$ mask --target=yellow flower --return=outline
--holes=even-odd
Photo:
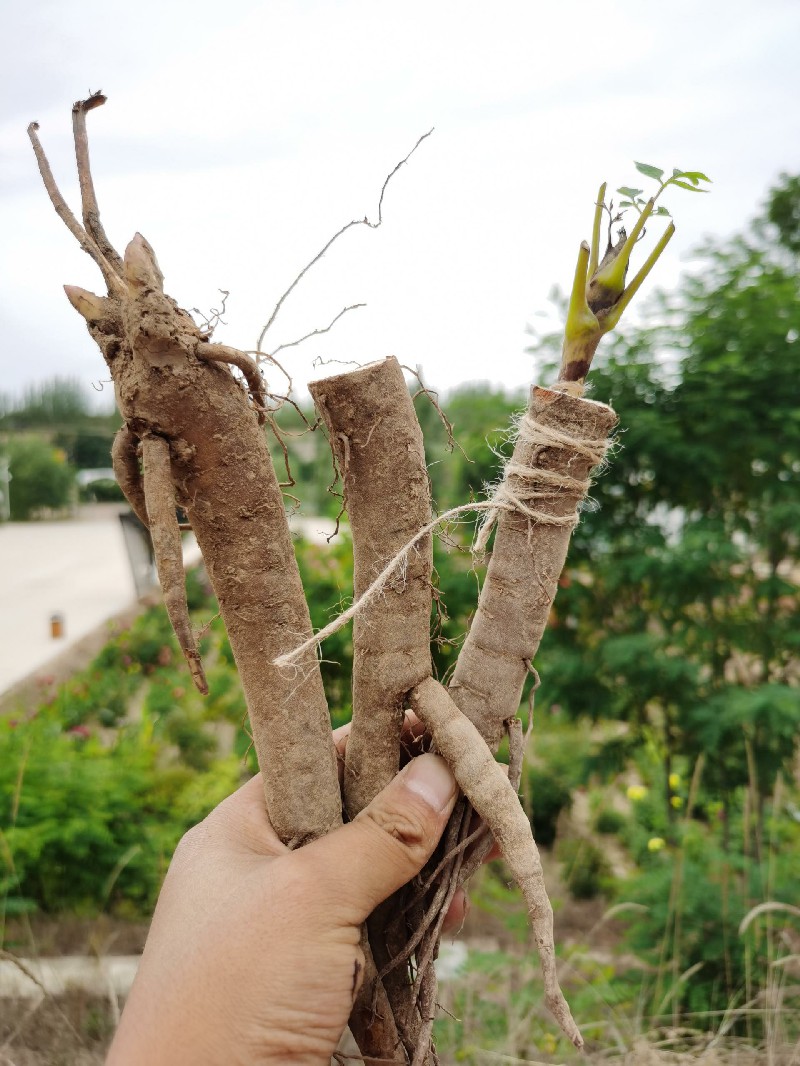
[[[681,778],[679,774],[675,773],[671,773],[668,779],[669,785],[672,790],[677,790],[681,782]]]
[[[648,790],[645,786],[639,785],[631,785],[626,789],[626,794],[629,799],[634,802],[638,802],[642,800],[647,796]]]
[[[648,840],[647,847],[649,851],[654,853],[659,851],[664,848],[666,841],[660,837],[653,837]]]
[[[670,802],[671,806],[675,809],[680,809],[683,805],[683,799],[679,796],[671,796]]]

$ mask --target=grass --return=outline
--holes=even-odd
[[[647,1017],[641,1013],[643,981],[630,973],[623,982],[607,963],[577,949],[567,952],[562,970],[564,986],[587,1043],[586,1055],[577,1052],[561,1037],[542,1004],[538,966],[532,956],[506,952],[471,952],[464,972],[440,988],[441,1013],[434,1035],[444,1063],[484,1066],[491,1063],[534,1064],[620,1063],[639,1066],[701,1062],[711,1066],[756,1066],[796,1066],[800,1061],[800,987],[784,982],[780,989],[765,990],[749,1003],[732,1003],[727,1011],[684,1015],[676,1027],[669,1016]],[[734,1036],[732,1031],[745,1017],[757,1023],[763,1036],[759,1039]]]

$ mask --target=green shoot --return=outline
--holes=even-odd
[[[639,271],[631,282],[625,289],[617,303],[610,310],[604,320],[604,333],[613,330],[618,323],[624,311],[662,253],[675,231],[674,223],[670,222],[667,228]]]
[[[595,209],[590,256],[588,267],[588,276],[591,278],[595,273],[598,266],[600,233],[602,222],[602,217],[605,206],[605,199],[607,184],[604,182],[600,187],[595,205]]]
[[[600,187],[595,205],[591,245],[582,241],[578,256],[566,323],[559,381],[582,385],[590,368],[592,358],[603,335],[613,330],[633,297],[649,274],[675,232],[675,228],[671,221],[631,283],[625,284],[633,250],[644,233],[645,224],[653,217],[670,217],[669,210],[656,203],[666,189],[672,186],[694,192],[708,192],[699,185],[712,180],[700,171],[685,171],[675,168],[671,176],[665,179],[663,170],[649,164],[636,162],[636,169],[645,177],[656,181],[659,187],[655,194],[645,201],[643,189],[625,186],[616,190],[620,194],[619,211],[615,216],[613,203],[605,204],[606,183]],[[621,226],[615,244],[610,228],[621,219],[623,213],[631,207],[638,215],[629,235]],[[604,210],[610,218],[607,250],[600,260],[600,235]]]

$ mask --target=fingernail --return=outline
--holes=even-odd
[[[419,795],[435,810],[439,813],[446,809],[455,793],[457,788],[456,782],[445,760],[438,755],[424,754],[411,760],[404,772],[404,782],[407,788]]]

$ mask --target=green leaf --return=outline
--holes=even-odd
[[[635,166],[638,171],[648,177],[661,181],[664,173],[664,171],[651,165],[645,163],[635,162]]]
[[[691,191],[701,193],[707,193],[708,190],[698,188],[697,186],[683,181],[673,179],[670,182],[671,185]]]
[[[671,217],[671,214],[667,208],[660,204],[653,212],[653,216],[662,216]]]
[[[696,185],[699,181],[704,181],[709,183],[713,183],[711,179],[707,177],[704,173],[698,171],[684,172],[684,176],[688,177]]]
[[[622,200],[618,203],[620,208],[626,208],[633,207],[634,203],[629,200]]]
[[[631,200],[636,200],[643,192],[643,190],[629,187],[619,187],[616,191],[621,195]]]

